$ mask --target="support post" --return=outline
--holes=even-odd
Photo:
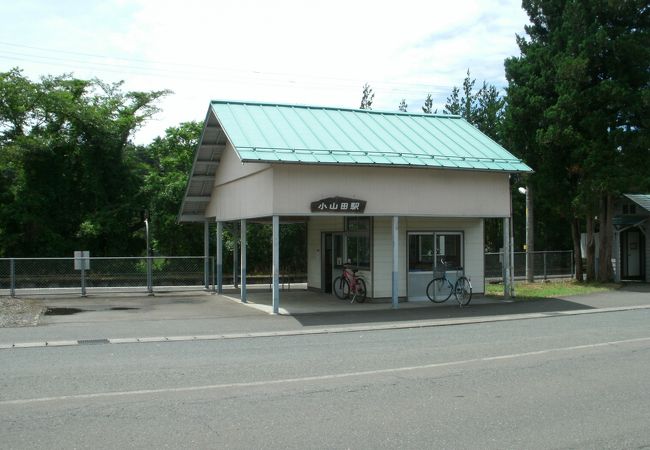
[[[247,265],[246,258],[247,248],[247,244],[246,219],[241,219],[240,232],[241,251],[240,260],[240,286],[241,300],[243,303],[247,303],[246,276]]]
[[[10,260],[10,296],[14,299],[16,295],[15,292],[16,287],[15,266],[15,261],[12,257]]]
[[[233,222],[233,256],[233,286],[236,290],[238,287],[238,282],[239,262],[238,258],[239,252],[238,253],[239,247],[239,233],[238,224],[235,222]]]
[[[510,285],[511,281],[510,274],[511,269],[510,264],[510,238],[509,234],[510,226],[510,219],[506,217],[503,220],[503,246],[502,263],[504,268],[503,273],[504,299],[509,299],[511,296],[511,289]]]
[[[547,251],[544,251],[543,254],[544,273],[543,274],[545,282],[547,279]]]
[[[144,221],[145,225],[146,241],[146,274],[147,292],[149,296],[153,296],[152,275],[152,263],[151,256],[150,237],[150,233],[148,219],[147,217]]]
[[[398,288],[398,284],[399,280],[398,275],[398,265],[399,225],[399,216],[393,216],[392,221],[392,309],[399,309]]]
[[[273,215],[272,220],[272,278],[273,276],[272,285],[273,283],[272,292],[272,298],[273,314],[279,314],[280,297],[279,284],[279,266],[280,262],[279,253],[280,252],[279,245],[279,215]]]
[[[215,250],[216,262],[216,291],[219,295],[223,293],[223,221],[217,221],[216,232],[216,240],[215,238],[216,246]]]
[[[206,290],[209,290],[210,281],[209,278],[210,269],[209,252],[209,223],[207,219],[204,222],[204,286]]]

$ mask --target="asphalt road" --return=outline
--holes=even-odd
[[[442,327],[316,335],[206,341],[0,350],[0,448],[413,448],[650,448],[650,309],[632,311]]]

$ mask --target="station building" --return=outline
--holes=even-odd
[[[528,166],[459,116],[379,111],[297,105],[223,101],[212,101],[209,108],[179,215],[180,222],[202,222],[217,222],[217,289],[221,289],[221,235],[225,223],[236,222],[241,225],[241,251],[242,301],[246,301],[246,222],[269,222],[273,224],[273,308],[278,311],[280,301],[279,282],[279,227],[281,223],[306,222],[308,233],[308,289],[331,293],[333,281],[346,262],[358,267],[367,283],[368,295],[376,301],[390,300],[396,308],[399,301],[420,301],[426,298],[425,288],[432,277],[434,267],[444,262],[451,267],[460,267],[472,281],[474,292],[484,292],[484,221],[487,217],[508,219],[511,215],[510,174],[532,172]]]

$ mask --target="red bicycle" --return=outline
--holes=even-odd
[[[342,276],[336,277],[333,283],[333,289],[336,296],[340,299],[346,299],[351,298],[351,303],[356,302],[361,303],[365,302],[367,293],[365,281],[361,277],[357,276],[358,269],[351,268],[347,265],[344,265]]]

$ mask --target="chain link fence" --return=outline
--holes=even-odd
[[[574,268],[573,251],[570,250],[566,251],[537,251],[533,252],[533,271],[535,279],[562,278],[570,278],[574,276]],[[494,253],[485,253],[485,278],[488,280],[503,279],[503,267],[502,263],[503,257],[503,252],[498,252]],[[525,279],[526,273],[526,252],[514,252],[514,274],[515,278]]]
[[[208,288],[214,285],[214,257],[91,257],[82,258],[0,258],[0,295],[14,296],[18,293],[40,292],[45,293],[61,293],[80,292],[83,296],[88,291],[109,291],[124,290],[153,292],[155,288],[183,287]]]

